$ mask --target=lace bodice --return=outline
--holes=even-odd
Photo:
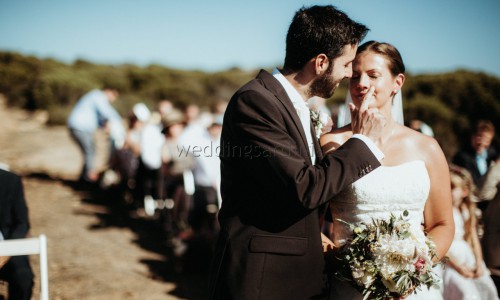
[[[405,209],[410,213],[409,218],[413,228],[420,228],[420,224],[423,223],[423,211],[430,189],[430,179],[424,162],[420,160],[415,160],[395,166],[381,166],[344,189],[340,194],[331,201],[330,206],[334,222],[332,238],[336,245],[342,245],[350,237],[352,232],[349,226],[336,219],[340,219],[351,224],[357,224],[361,222],[370,223],[373,218],[389,218],[391,213],[399,217]]]

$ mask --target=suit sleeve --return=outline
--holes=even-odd
[[[293,122],[278,100],[267,97],[255,90],[247,90],[233,99],[232,107],[228,107],[227,117],[224,121],[226,127],[223,133],[223,142],[227,142],[224,137],[230,137],[230,141],[236,141],[237,146],[247,150],[243,152],[248,155],[242,158],[251,161],[252,166],[258,169],[265,181],[271,182],[283,190],[291,191],[289,196],[298,200],[304,208],[314,209],[328,201],[345,187],[380,165],[378,161],[368,148],[365,143],[357,139],[351,139],[337,150],[327,154],[319,164],[313,166],[306,161],[307,155],[299,152],[308,150],[304,147],[299,146],[302,142]],[[297,134],[294,138],[291,132],[295,130]]]

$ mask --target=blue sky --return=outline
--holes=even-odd
[[[284,57],[286,31],[295,11],[302,6],[333,4],[356,20],[365,24],[371,29],[366,40],[372,39],[389,42],[399,48],[409,71],[413,73],[446,72],[461,68],[477,71],[483,71],[500,77],[500,33],[500,0],[354,0],[320,1],[292,0],[174,0],[89,0],[81,1],[59,0],[0,0],[0,50],[16,51],[40,57],[50,57],[66,62],[81,58],[97,63],[132,63],[140,65],[155,63],[175,68],[213,71],[234,67],[241,67],[246,69],[281,65]]]

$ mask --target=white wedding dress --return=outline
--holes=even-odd
[[[336,245],[343,245],[353,232],[348,226],[336,219],[340,219],[350,224],[371,223],[372,218],[381,218],[388,219],[391,213],[399,217],[406,209],[409,213],[409,221],[414,228],[423,235],[421,228],[423,221],[423,212],[425,203],[429,194],[430,186],[430,180],[424,161],[416,160],[393,166],[381,166],[344,189],[330,204],[332,216],[334,221],[332,238]],[[333,280],[330,299],[340,300],[345,299],[363,299],[362,295],[348,283]],[[442,298],[440,290],[436,288],[428,289],[423,285],[418,291],[407,298],[412,300],[417,299],[433,300]]]

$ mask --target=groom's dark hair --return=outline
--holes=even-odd
[[[294,71],[301,70],[310,59],[322,53],[328,56],[331,61],[342,54],[342,48],[347,45],[357,45],[365,36],[368,30],[366,26],[352,20],[343,12],[330,5],[327,6],[314,6],[307,8],[304,7],[297,11],[288,30],[286,41],[286,55],[284,64],[284,68]]]

